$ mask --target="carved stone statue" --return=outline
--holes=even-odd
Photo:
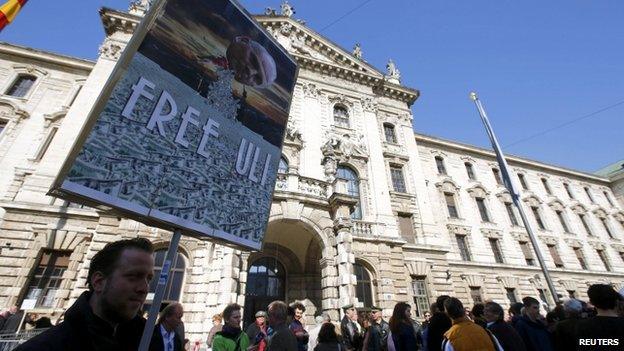
[[[363,142],[362,136],[359,136],[358,140],[353,139],[349,134],[344,134],[341,139],[338,145],[339,149],[347,159],[355,155],[363,156],[366,155],[366,148]]]
[[[132,14],[139,15],[141,16],[145,14],[150,7],[152,2],[152,0],[134,0],[130,2],[129,8],[129,12]]]
[[[298,52],[304,55],[310,55],[310,52],[307,47],[305,43],[305,39],[304,39],[303,35],[294,35],[292,36],[291,37],[291,44],[294,49]]]
[[[275,16],[276,14],[276,10],[270,7],[266,7],[265,10],[264,14],[268,16]]]
[[[358,43],[356,43],[353,49],[353,53],[352,51],[353,56],[357,58],[358,59],[362,60],[362,57],[363,53],[361,47],[362,46]]]
[[[281,4],[281,15],[288,17],[292,17],[292,16],[295,12],[293,7],[289,4],[287,0]]]
[[[400,72],[396,66],[392,59],[390,59],[387,64],[386,67],[387,71],[386,78],[391,81],[396,81],[396,82],[400,81]]]

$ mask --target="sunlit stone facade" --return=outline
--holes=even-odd
[[[551,300],[516,210],[507,206],[511,197],[496,179],[497,164],[491,151],[412,132],[419,116],[413,117],[409,106],[418,102],[419,91],[401,85],[399,72],[392,62],[383,73],[361,60],[361,50],[351,54],[289,16],[271,13],[256,17],[299,62],[300,70],[263,252],[245,252],[190,238],[182,239],[172,287],[166,298],[184,303],[186,332],[191,340],[204,340],[211,325],[210,317],[232,301],[246,306],[245,318],[272,299],[301,300],[307,305],[308,321],[324,310],[338,318],[340,305],[381,306],[388,317],[396,301],[411,301],[418,317],[439,294],[453,294],[468,303],[492,298],[508,306],[510,301],[528,295],[539,297],[552,306]],[[45,194],[142,13],[141,5],[133,5],[128,13],[103,8],[101,15],[107,36],[95,62],[87,61],[9,44],[0,44],[0,295],[0,305],[21,304],[25,298],[36,298],[36,311],[59,316],[83,290],[90,258],[109,241],[138,236],[148,237],[163,251],[172,234],[100,211],[55,200]],[[559,294],[584,298],[588,284],[605,281],[621,288],[624,281],[624,214],[621,193],[612,193],[616,180],[519,158],[510,157],[509,162],[519,189],[523,188],[518,176],[524,178],[523,202]],[[44,267],[57,267],[53,273]]]

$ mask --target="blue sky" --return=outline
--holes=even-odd
[[[403,84],[420,90],[422,95],[413,107],[414,125],[417,132],[489,148],[487,137],[468,94],[472,90],[478,91],[505,152],[565,167],[591,172],[623,158],[624,145],[624,0],[487,1],[483,0],[463,1],[360,0],[318,1],[290,0],[296,11],[295,17],[305,20],[308,26],[350,51],[356,41],[362,44],[365,60],[383,70],[388,59],[393,58],[401,72]],[[45,1],[29,1],[15,21],[0,34],[1,41],[94,60],[104,35],[98,12],[102,6],[125,10],[128,6],[128,0]],[[242,4],[252,13],[262,13],[267,6],[278,8],[280,0],[243,0]],[[544,134],[540,133],[608,107],[604,111]]]

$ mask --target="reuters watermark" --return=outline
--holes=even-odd
[[[620,346],[620,340],[617,338],[603,338],[597,339],[587,338],[583,338],[578,340],[578,345],[581,346]]]

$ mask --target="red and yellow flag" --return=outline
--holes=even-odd
[[[12,22],[21,8],[25,5],[28,0],[10,0],[3,4],[0,8],[0,32],[7,25]]]

